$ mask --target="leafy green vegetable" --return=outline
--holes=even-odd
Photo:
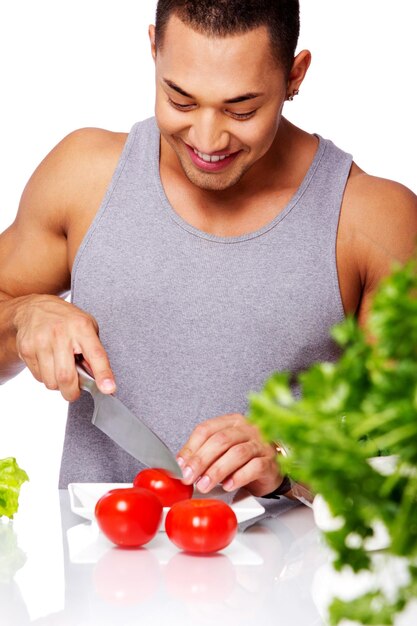
[[[12,519],[18,508],[18,500],[21,486],[24,482],[29,480],[26,472],[19,467],[15,458],[11,457],[0,460],[0,516],[6,516]]]
[[[266,383],[262,392],[250,396],[250,419],[259,426],[268,440],[279,441],[289,449],[290,455],[280,460],[282,470],[323,496],[333,514],[346,521],[340,529],[325,533],[326,540],[335,553],[334,567],[339,570],[346,564],[356,571],[373,567],[362,541],[372,536],[374,521],[382,522],[387,528],[391,541],[389,553],[410,558],[410,584],[402,589],[396,602],[385,601],[377,595],[369,594],[350,603],[336,600],[331,609],[331,622],[336,625],[343,617],[358,620],[365,624],[391,624],[393,617],[417,591],[417,568],[411,564],[417,560],[417,282],[416,261],[411,261],[404,266],[395,268],[391,275],[381,283],[373,302],[365,330],[351,317],[332,329],[332,336],[342,349],[342,355],[337,363],[316,363],[297,378],[302,393],[300,400],[294,395],[289,373],[276,373]],[[398,456],[398,462],[392,475],[384,476],[371,467],[368,458],[387,453]]]

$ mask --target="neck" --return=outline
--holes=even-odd
[[[161,144],[160,175],[167,196],[174,209],[187,221],[201,230],[220,236],[235,236],[256,230],[270,222],[285,205],[301,183],[304,176],[313,159],[317,146],[317,139],[294,126],[282,118],[278,131],[268,151],[246,171],[238,182],[225,190],[215,191],[203,189],[191,182],[185,174],[175,152],[162,137]]]

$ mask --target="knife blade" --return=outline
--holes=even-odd
[[[86,370],[86,365],[78,360],[76,367],[78,373],[80,388],[91,394],[94,402],[94,408],[92,423],[132,456],[147,466],[166,469],[176,476],[182,479],[182,472],[173,454],[164,442],[143,422],[132,413],[120,400],[113,396],[104,394],[99,390],[93,377]]]

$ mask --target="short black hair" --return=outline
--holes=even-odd
[[[269,30],[273,57],[283,68],[288,75],[292,66],[299,35],[300,25],[300,17],[299,0],[158,0],[156,11],[155,32],[155,39],[156,49],[162,49],[164,35],[169,18],[174,14],[184,23],[200,33],[213,37],[223,37],[236,34],[241,34],[263,25]]]

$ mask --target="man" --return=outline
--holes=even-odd
[[[329,337],[329,328],[350,313],[363,320],[378,282],[388,272],[394,259],[403,261],[413,253],[417,227],[417,198],[400,184],[368,176],[344,152],[326,140],[295,127],[282,116],[283,104],[298,94],[310,63],[310,53],[304,50],[294,58],[299,28],[298,1],[162,0],[158,3],[156,25],[148,30],[156,69],[156,117],[134,125],[129,135],[87,128],[68,135],[42,162],[26,186],[16,220],[0,237],[0,369],[3,382],[26,366],[48,389],[58,389],[70,403],[60,480],[62,488],[72,481],[131,481],[140,466],[91,425],[92,399],[79,391],[73,355],[84,354],[103,393],[114,393],[145,421],[176,451],[187,483],[196,482],[200,492],[208,492],[220,481],[226,491],[245,485],[257,497],[284,490],[275,460],[275,446],[264,442],[256,428],[246,421],[247,396],[275,370],[300,371],[316,360],[335,360],[339,354]],[[72,289],[72,304],[58,297]]]

